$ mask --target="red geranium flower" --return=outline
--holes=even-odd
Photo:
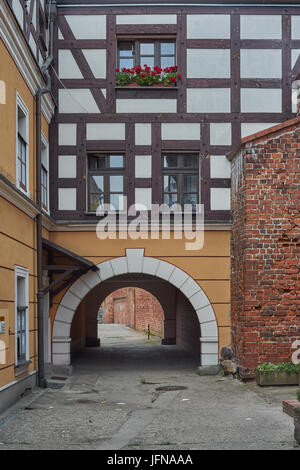
[[[116,72],[120,72],[120,71],[117,67]]]

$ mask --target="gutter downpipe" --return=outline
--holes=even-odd
[[[37,170],[36,180],[37,204],[39,211],[38,215],[36,216],[37,232],[37,264],[38,286],[37,299],[38,303],[37,307],[38,311],[38,386],[41,388],[47,388],[47,382],[45,376],[45,364],[44,341],[44,303],[43,280],[42,249],[42,208],[41,185],[41,101],[43,95],[51,91],[51,79],[49,71],[49,68],[53,60],[53,30],[57,12],[56,0],[50,0],[49,44],[49,53],[47,58],[41,68],[41,71],[46,83],[45,87],[37,91],[36,96],[36,172]]]

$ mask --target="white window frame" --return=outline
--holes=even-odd
[[[18,278],[21,278],[25,280],[24,305],[27,307],[26,312],[26,359],[25,357],[26,362],[30,360],[29,349],[29,291],[29,270],[23,267],[15,265],[14,278],[14,282],[15,292],[14,296],[15,304],[15,365],[18,366],[17,336],[18,314],[17,307],[18,309]]]
[[[42,210],[48,214],[50,214],[50,202],[49,193],[50,189],[49,168],[49,143],[44,134],[42,132],[41,134],[41,140],[42,146],[41,150],[45,150],[46,154],[46,160],[47,180],[47,210],[42,207]],[[41,161],[41,172],[42,170],[42,166],[43,166]]]
[[[29,182],[29,112],[24,102],[17,91],[16,94],[16,184],[17,188],[29,197],[30,197]],[[19,183],[18,164],[18,111],[19,107],[24,114],[26,121],[26,138],[24,139],[26,144],[26,189],[25,191]]]

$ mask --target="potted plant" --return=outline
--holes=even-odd
[[[256,373],[256,380],[257,384],[261,386],[276,385],[296,385],[299,383],[300,369],[300,364],[294,364],[290,362],[281,362],[280,364],[276,365],[272,363],[263,363],[257,366]]]
[[[167,87],[176,85],[177,80],[181,78],[181,75],[177,73],[178,68],[177,66],[167,67],[163,69],[158,66],[154,66],[153,68],[149,67],[145,64],[144,66],[136,66],[130,69],[124,68],[120,69],[116,69],[116,85],[121,87],[136,86],[162,86]]]

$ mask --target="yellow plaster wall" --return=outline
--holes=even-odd
[[[36,141],[35,123],[36,109],[35,98],[32,94],[2,40],[0,38],[0,61],[1,65],[0,74],[0,80],[4,81],[6,86],[6,104],[0,104],[0,140],[1,144],[0,161],[0,172],[13,183],[16,184],[16,93],[18,93],[25,104],[29,112],[29,185],[30,197],[35,201],[35,191],[36,169],[35,155]],[[42,115],[42,131],[48,141],[48,124]]]
[[[29,355],[32,362],[28,368],[28,372],[36,371],[37,363],[37,322],[36,299],[37,284],[36,259],[36,224],[34,220],[5,199],[0,196],[0,216],[1,220],[0,237],[0,316],[5,316],[7,334],[5,340],[7,345],[6,358],[6,364],[0,364],[0,387],[8,384],[16,380],[15,372],[14,368],[15,362],[15,299],[14,273],[15,265],[24,267],[29,270]]]
[[[185,240],[111,240],[100,241],[96,236],[95,232],[50,232],[50,240],[80,255],[89,259],[96,264],[115,257],[124,256],[126,248],[145,248],[145,256],[155,257],[170,263],[185,271],[199,284],[210,300],[215,312],[219,330],[219,347],[227,346],[231,343],[230,318],[230,231],[205,231],[203,249],[195,251],[185,251]],[[54,299],[55,304],[51,311],[51,319],[53,324],[58,304],[64,293],[63,291],[58,297]]]

